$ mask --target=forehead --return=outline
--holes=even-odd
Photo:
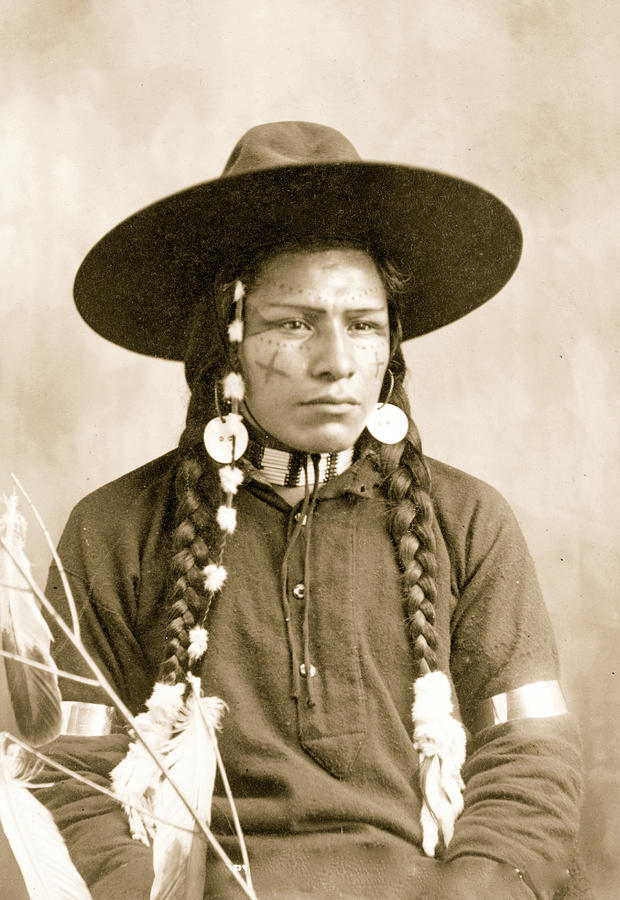
[[[256,308],[271,305],[288,305],[309,307],[318,309],[345,308],[368,308],[387,309],[386,293],[376,265],[369,255],[362,250],[351,248],[339,248],[316,251],[288,251],[270,258],[262,265],[254,286],[248,294],[248,304]]]

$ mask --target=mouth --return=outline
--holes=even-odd
[[[342,398],[337,398],[326,396],[312,399],[301,404],[302,409],[306,409],[311,417],[316,421],[350,421],[353,416],[359,415],[358,411],[360,407],[360,403],[356,400],[350,397]]]
[[[356,399],[352,397],[333,397],[328,395],[324,395],[302,403],[303,406],[311,406],[332,407],[336,408],[340,407],[345,408],[349,408],[360,405]]]

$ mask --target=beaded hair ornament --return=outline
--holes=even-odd
[[[222,538],[217,559],[202,570],[208,600],[202,620],[190,629],[186,683],[171,684],[156,683],[145,712],[137,720],[153,739],[154,746],[166,757],[173,736],[185,727],[188,706],[199,687],[199,678],[208,648],[207,614],[212,603],[228,577],[222,558],[227,539],[236,529],[235,496],[244,478],[244,470],[235,464],[248,450],[249,437],[240,410],[244,395],[244,383],[240,371],[239,350],[244,331],[243,308],[245,289],[241,281],[235,281],[233,315],[228,327],[229,355],[234,364],[219,385],[227,410],[222,410],[216,393],[217,416],[209,421],[204,430],[204,443],[208,454],[219,466],[219,480],[224,499],[215,513]],[[413,743],[419,759],[419,788],[422,802],[420,818],[423,851],[433,857],[439,845],[447,846],[452,838],[456,819],[463,809],[461,767],[465,758],[465,734],[462,724],[453,717],[450,682],[442,671],[433,671],[423,659],[413,687],[414,699],[412,709]],[[139,744],[132,743],[124,760],[112,772],[114,788],[127,813],[133,837],[149,844],[149,837],[157,839],[157,826],[135,813],[136,806],[157,812],[165,789],[161,774]],[[409,425],[408,417],[400,408],[387,402],[377,404],[365,427],[381,443],[396,444],[406,436]],[[217,697],[201,698],[211,718],[213,740],[212,755],[217,753],[214,736],[225,703]],[[207,806],[201,812],[209,823],[215,765],[205,765],[201,772],[211,772]],[[304,466],[306,483],[310,477],[310,467]],[[272,483],[287,483],[274,477]],[[314,466],[315,479],[320,470]]]

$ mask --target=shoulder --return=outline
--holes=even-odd
[[[522,533],[511,507],[499,491],[484,481],[439,461],[427,458],[431,474],[432,484],[431,491],[438,525],[456,571],[465,579],[492,550],[495,556],[502,558],[509,556],[524,558],[528,553]]]
[[[99,531],[116,530],[122,527],[122,523],[130,523],[147,518],[157,517],[158,510],[163,515],[169,504],[173,489],[178,451],[174,450],[100,487],[80,500],[72,511],[69,522],[75,524],[79,523],[81,528],[94,528]]]
[[[455,520],[461,522],[475,517],[483,511],[486,515],[501,516],[512,515],[509,505],[500,492],[488,483],[443,462],[426,457],[431,475],[431,490],[437,513],[448,521]]]

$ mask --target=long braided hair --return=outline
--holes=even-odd
[[[391,353],[390,369],[394,378],[394,387],[389,401],[407,413],[409,424],[408,434],[401,443],[394,445],[377,443],[376,459],[384,478],[382,486],[388,505],[388,526],[401,572],[403,594],[406,601],[407,622],[412,649],[420,676],[437,669],[437,636],[435,628],[435,615],[437,563],[435,553],[434,508],[431,496],[431,479],[428,465],[423,454],[419,432],[411,417],[410,406],[405,387],[406,368],[399,337]]]
[[[189,329],[186,359],[186,376],[191,392],[185,428],[179,442],[179,459],[176,476],[176,516],[172,542],[170,608],[165,647],[158,680],[171,684],[184,680],[186,671],[197,675],[200,662],[193,661],[189,650],[191,629],[204,625],[214,596],[222,583],[218,577],[226,538],[216,524],[216,511],[223,493],[217,467],[208,457],[202,440],[205,424],[219,412],[216,405],[218,379],[239,361],[231,360],[226,341],[226,317],[232,306],[233,279],[238,276],[250,292],[264,263],[273,256],[291,249],[290,244],[261,251],[232,276],[220,275],[211,287],[212,294],[196,306]],[[395,383],[389,401],[402,409],[409,418],[409,430],[403,442],[387,446],[365,436],[382,476],[382,489],[388,505],[387,522],[401,573],[412,652],[421,676],[437,668],[435,627],[436,569],[433,505],[430,494],[430,477],[416,426],[412,421],[405,386],[406,367],[402,351],[398,299],[405,280],[389,262],[366,250],[374,260],[386,290],[390,325],[390,369]],[[298,246],[292,248],[311,252],[335,246],[333,242]],[[219,349],[213,352],[213,308],[221,340]],[[213,575],[204,579],[207,565]],[[210,354],[206,351],[208,330]]]

